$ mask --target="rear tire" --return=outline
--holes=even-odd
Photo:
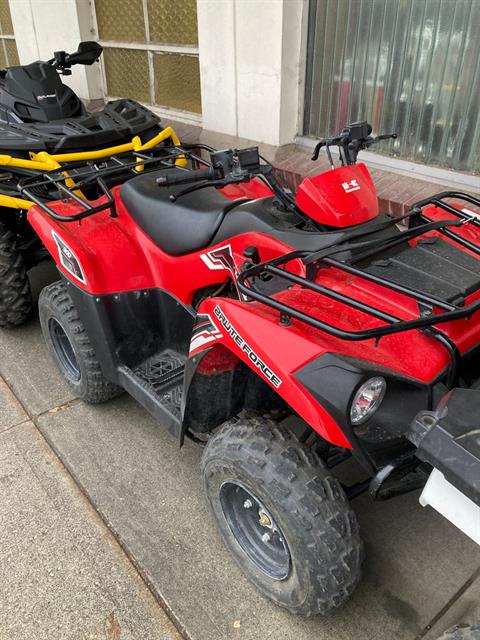
[[[26,268],[23,257],[18,251],[15,235],[6,227],[4,223],[0,222],[0,328],[12,328],[21,325],[27,321],[31,315],[33,306],[31,290]]]
[[[39,314],[43,335],[53,357],[67,384],[77,397],[90,404],[100,404],[122,393],[122,388],[104,378],[100,365],[82,322],[79,317],[65,283],[60,281],[43,288],[39,298]]]
[[[271,421],[251,417],[228,422],[208,441],[202,460],[204,489],[216,524],[226,545],[245,574],[263,594],[292,613],[304,615],[324,614],[347,601],[360,579],[363,550],[356,518],[338,481],[332,477],[320,459],[288,432]]]

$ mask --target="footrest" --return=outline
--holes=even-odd
[[[181,403],[182,399],[184,366],[186,361],[186,357],[172,350],[165,350],[152,356],[132,370],[126,366],[121,366],[118,371],[121,385],[148,411],[164,426],[175,435],[179,435],[181,416]]]
[[[156,391],[160,391],[167,383],[183,374],[185,362],[185,358],[176,352],[170,350],[166,350],[151,357],[145,361],[132,372],[152,387]]]

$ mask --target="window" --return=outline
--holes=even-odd
[[[382,146],[380,151],[421,162],[466,171],[480,172],[480,57],[478,53],[478,34],[480,30],[480,4],[478,0],[430,1],[406,0],[310,0],[304,128],[304,135],[319,137],[338,132],[347,122],[367,119],[377,132],[398,132],[398,140]]]
[[[10,66],[15,66],[19,64],[18,54],[15,39],[10,11],[8,0],[0,0],[0,68],[4,68]]]
[[[192,120],[199,120],[201,111],[200,76],[199,69],[196,0],[99,0],[95,0],[95,16],[100,43],[104,46],[103,63],[105,89],[109,98],[129,97],[144,103],[156,106],[172,114],[188,114]]]

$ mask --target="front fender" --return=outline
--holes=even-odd
[[[215,344],[221,344],[235,355],[274,389],[297,414],[301,417],[321,436],[331,443],[344,448],[352,447],[347,437],[331,413],[317,401],[295,376],[296,371],[325,352],[319,346],[298,332],[289,331],[288,327],[281,326],[272,316],[262,312],[261,305],[222,298],[211,298],[204,301],[198,309],[198,315],[204,316],[209,325],[209,330],[202,334],[193,334],[189,357],[194,357]]]

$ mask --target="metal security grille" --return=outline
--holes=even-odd
[[[104,46],[103,67],[106,92],[109,98],[128,97],[156,106],[175,114],[187,112],[192,119],[198,119],[201,112],[200,78],[199,69],[196,0],[108,0],[95,0],[95,17],[100,43]]]
[[[480,0],[310,0],[304,128],[305,135],[316,137],[336,133],[348,122],[366,119],[373,124],[374,131],[398,132],[398,140],[382,147],[382,151],[417,161],[470,172],[480,171]]]
[[[19,59],[15,39],[13,27],[8,0],[0,0],[0,69],[9,66],[14,66],[19,64]]]

